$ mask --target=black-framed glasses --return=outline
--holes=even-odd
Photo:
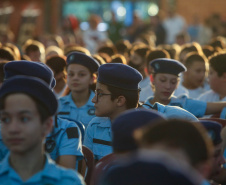
[[[95,92],[96,102],[98,102],[98,98],[99,98],[105,95],[113,95],[109,93],[109,94],[97,92],[95,89]]]

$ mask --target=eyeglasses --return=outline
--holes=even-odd
[[[98,98],[99,98],[105,95],[113,95],[111,94],[101,93],[96,91],[95,89],[95,92],[96,102],[98,102]]]

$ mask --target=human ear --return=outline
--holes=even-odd
[[[118,102],[116,102],[119,107],[120,107],[124,106],[126,102],[126,98],[124,96],[120,96],[115,100]]]

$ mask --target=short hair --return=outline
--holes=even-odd
[[[195,61],[197,61],[201,62],[206,63],[208,62],[206,57],[203,55],[201,55],[196,52],[190,52],[192,53],[188,53],[185,58],[184,60],[184,64],[187,68],[191,66]]]
[[[83,53],[89,56],[91,56],[91,55],[90,51],[86,48],[78,45],[69,45],[65,46],[64,50],[64,54],[65,56],[70,55],[68,54],[75,51]]]
[[[121,63],[126,65],[127,63],[126,59],[123,55],[119,54],[116,54],[112,56],[111,59],[111,63]]]
[[[219,77],[223,75],[224,72],[225,74],[226,70],[226,52],[218,52],[220,53],[215,53],[215,54],[209,57],[209,64],[217,73]]]
[[[168,52],[164,49],[155,49],[155,50],[148,52],[146,56],[146,67],[149,67],[150,62],[155,59],[162,58],[166,58],[170,59],[171,58]]]
[[[43,44],[41,42],[34,40],[29,39],[29,40],[26,41],[22,48],[23,48],[23,49],[24,54],[28,55],[30,52],[37,51],[41,51],[39,52],[43,54],[45,52],[45,48]]]
[[[115,87],[108,85],[106,85],[108,90],[110,91],[111,95],[111,100],[113,100],[119,97],[120,96],[124,96],[126,100],[126,107],[127,109],[136,108],[138,106],[139,98],[139,94],[140,90],[139,89],[137,90],[128,90]]]
[[[115,46],[117,50],[118,53],[123,54],[129,51],[131,47],[131,43],[127,40],[120,40],[116,42]]]
[[[106,63],[104,59],[99,55],[97,54],[92,55],[92,57],[101,65]]]
[[[184,120],[179,120],[173,119],[166,121],[162,121],[155,124],[150,124],[137,131],[135,136],[140,144],[141,145],[148,147],[158,144],[162,144],[169,147],[182,149],[186,154],[190,161],[191,165],[195,167],[201,163],[207,161],[211,158],[213,150],[213,146],[212,142],[207,133],[203,127],[200,123],[191,122]]]
[[[207,58],[215,53],[215,50],[212,46],[208,45],[204,45],[206,46],[202,46],[202,49],[204,54]]]
[[[110,57],[118,52],[117,51],[117,50],[115,46],[113,45],[111,46],[103,46],[99,48],[97,52],[100,53],[105,53],[109,55]]]
[[[64,72],[66,69],[66,59],[63,55],[62,57],[60,56],[59,56],[55,55],[57,56],[52,56],[48,58],[47,57],[46,64],[47,65],[57,74],[61,72]]]
[[[2,46],[4,47],[0,48],[0,59],[6,60],[7,61],[11,61],[16,60],[16,57],[12,50],[10,48]]]

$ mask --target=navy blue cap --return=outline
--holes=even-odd
[[[158,58],[160,59],[156,59],[150,62],[151,67],[154,69],[154,73],[163,73],[172,74],[178,76],[179,74],[180,73],[186,71],[187,69],[182,63],[176,60],[163,58]]]
[[[151,123],[155,123],[157,121],[165,120],[164,116],[154,110],[149,110],[140,108],[138,109],[133,109],[125,112],[115,119],[112,124],[112,138],[113,136],[112,142],[113,150],[118,152],[131,151],[137,149],[138,147],[133,136],[134,131],[139,128],[143,126]]]
[[[14,76],[18,75],[31,76],[39,78],[43,80],[48,84],[50,88],[54,88],[56,84],[56,83],[53,72],[52,71],[46,64],[38,62],[34,62],[23,60],[19,60],[21,61],[12,61],[7,63],[4,67],[5,77],[4,76],[5,80],[6,80]]]
[[[200,185],[203,178],[193,169],[187,165],[180,163],[175,159],[174,159],[168,154],[162,156],[160,151],[153,155],[149,151],[145,151],[146,153],[151,155],[149,156],[136,156],[136,154],[131,155],[123,158],[119,158],[117,162],[115,160],[110,169],[109,167],[100,181],[100,185],[149,185]]]
[[[100,66],[100,67],[98,70],[98,79],[97,81],[104,84],[119,88],[129,90],[138,90],[139,88],[138,83],[143,79],[142,76],[139,71],[127,65],[118,63],[108,63]]]
[[[208,133],[208,134],[213,142],[214,145],[217,145],[222,142],[221,133],[222,127],[223,126],[215,121],[207,120],[200,120],[200,122],[206,129]]]
[[[49,88],[47,83],[40,79],[35,77],[22,76],[20,75],[21,76],[16,76],[12,77],[3,83],[3,84],[0,89],[0,98],[1,98],[6,95],[8,95],[14,93],[22,93],[27,94],[33,97],[34,97],[43,103],[47,108],[52,117],[57,111],[58,105],[57,97],[56,99],[56,97],[50,88]]]
[[[67,61],[66,59],[67,65],[74,64],[79,64],[84,66],[88,68],[91,72],[92,73],[98,72],[97,71],[100,65],[94,58],[83,53],[79,52],[71,52],[67,57]]]

